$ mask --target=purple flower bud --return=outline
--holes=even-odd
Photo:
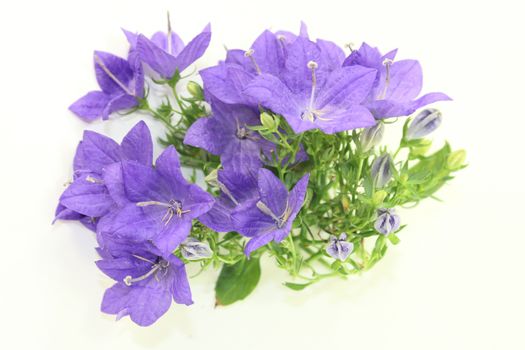
[[[196,260],[210,258],[213,254],[207,242],[201,242],[196,239],[192,237],[188,237],[185,241],[181,243],[180,249],[183,257],[188,260]]]
[[[334,236],[330,236],[330,240],[328,245],[326,248],[326,252],[333,258],[341,261],[345,261],[349,255],[353,250],[353,243],[346,241],[347,236],[344,232],[338,237]]]
[[[389,154],[385,154],[377,158],[372,162],[371,173],[374,184],[376,188],[381,188],[385,186],[392,177],[392,159]]]
[[[422,138],[431,133],[438,128],[441,123],[442,119],[441,112],[436,109],[425,109],[418,114],[411,123],[406,133],[406,140],[413,140]]]
[[[384,131],[384,125],[382,122],[378,122],[377,124],[370,128],[363,130],[360,136],[360,142],[362,150],[365,152],[369,150],[378,145],[381,141],[383,137]]]
[[[375,222],[374,227],[378,232],[382,234],[387,235],[392,232],[394,232],[398,230],[400,226],[400,217],[396,213],[394,209],[390,209],[382,208],[377,211],[378,216]]]

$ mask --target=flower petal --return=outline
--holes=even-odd
[[[91,122],[99,118],[103,115],[104,111],[111,100],[111,97],[103,92],[99,91],[91,91],[79,99],[69,106],[69,110],[85,121],[87,122]]]
[[[211,29],[209,23],[200,34],[199,34],[187,44],[177,56],[175,60],[175,66],[179,72],[183,72],[187,67],[201,57],[207,49],[211,39]]]
[[[122,141],[121,146],[123,155],[129,160],[135,160],[143,165],[150,166],[153,162],[153,144],[150,131],[147,125],[142,121],[140,121],[128,132]]]
[[[113,79],[115,78],[126,87],[133,78],[133,72],[128,62],[124,59],[110,53],[99,51],[95,51],[94,56],[95,56],[94,63],[97,81],[102,91],[108,94],[120,94],[126,91]],[[102,69],[100,60],[106,69]],[[106,70],[110,72],[112,76],[109,75]]]

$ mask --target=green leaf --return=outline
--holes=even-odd
[[[215,289],[216,295],[216,305],[229,305],[237,301],[242,300],[248,296],[255,288],[260,278],[261,271],[259,258],[253,258],[249,259],[244,259],[233,265],[224,265],[218,278]]]
[[[293,283],[289,282],[285,282],[284,285],[289,288],[295,291],[299,291],[304,289],[310,285],[311,285],[311,283],[301,284]]]

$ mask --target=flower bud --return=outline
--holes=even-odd
[[[416,157],[423,156],[427,153],[433,143],[429,140],[420,140],[417,145],[413,146],[410,147],[410,156],[412,157]]]
[[[216,187],[218,187],[218,171],[217,169],[213,169],[205,178],[205,182],[211,186]]]
[[[410,124],[407,130],[406,135],[406,140],[413,140],[422,138],[431,133],[438,128],[441,123],[442,119],[441,112],[436,109],[425,109],[418,114]]]
[[[447,159],[447,168],[450,170],[458,170],[463,167],[464,163],[466,159],[466,151],[464,150],[458,150],[456,151],[455,151],[450,154],[449,155]]]
[[[345,261],[352,251],[354,247],[353,243],[346,241],[347,235],[343,232],[339,237],[333,236],[335,235],[330,236],[330,241],[326,248],[326,252],[332,257],[337,260]]]
[[[372,201],[375,206],[378,206],[382,204],[387,195],[387,192],[383,190],[375,191],[372,197]]]
[[[278,125],[274,117],[271,115],[265,112],[262,112],[260,116],[261,124],[265,127],[270,131],[276,131]]]
[[[385,154],[377,158],[376,158],[372,164],[371,170],[371,174],[374,184],[376,188],[381,188],[385,186],[392,177],[392,160],[390,154]]]
[[[388,235],[389,233],[394,232],[398,230],[400,226],[400,217],[396,213],[394,209],[390,209],[382,208],[377,211],[377,218],[375,222],[374,227],[378,232],[384,235]]]
[[[377,124],[370,128],[363,130],[360,136],[360,142],[363,153],[367,151],[378,145],[381,141],[383,137],[384,131],[384,125],[382,122],[378,122]]]
[[[187,88],[188,92],[195,98],[200,100],[204,100],[204,97],[202,87],[198,84],[196,82],[190,81],[189,83],[188,81]]]
[[[192,237],[188,237],[186,240],[181,243],[180,247],[181,253],[184,258],[188,260],[198,260],[203,259],[210,258],[213,254],[209,245],[207,242],[201,242],[196,239]]]

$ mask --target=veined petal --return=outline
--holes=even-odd
[[[92,217],[99,217],[105,215],[113,205],[113,201],[106,188],[103,184],[86,181],[86,179],[81,177],[76,180],[70,185],[68,187],[60,197],[60,203],[70,209],[81,214]]]
[[[158,211],[157,215],[152,215],[152,213],[145,213],[144,208],[138,207],[134,202],[121,208],[115,209],[100,219],[97,225],[97,233],[100,235],[108,235],[127,239],[138,242],[152,239],[153,236],[158,233],[160,225],[164,225],[160,220],[162,216],[161,208],[156,208]]]
[[[324,132],[324,133],[331,134],[343,131],[352,130],[358,128],[364,128],[372,126],[376,124],[374,117],[367,108],[360,105],[352,105],[342,109],[335,109],[338,107],[333,107],[334,109],[330,106],[325,107],[326,113],[324,114],[312,124]],[[311,123],[308,121],[304,121],[304,123]]]
[[[192,296],[190,287],[184,264],[180,259],[173,255],[169,255],[168,260],[172,269],[173,277],[172,290],[172,294],[173,298],[176,303],[181,304],[189,305],[193,304]]]
[[[183,219],[178,219],[177,217],[173,217],[170,222],[164,225],[152,239],[153,244],[157,247],[165,258],[169,257],[173,252],[188,236],[190,232],[192,224],[191,220]]]
[[[116,78],[122,85],[127,86],[133,77],[133,72],[128,62],[124,59],[115,55],[105,52],[95,51],[94,55],[95,57],[94,62],[96,77],[99,85],[103,92],[110,94],[120,94],[126,91],[113,79]],[[110,72],[113,77],[108,74],[106,70]],[[107,69],[104,69],[101,65],[102,64]]]
[[[74,170],[81,173],[86,171],[99,172],[106,166],[121,160],[122,154],[119,146],[115,141],[108,137],[92,131],[86,130],[83,134],[83,140],[80,142],[75,155],[74,162]]]
[[[127,161],[122,164],[123,179],[127,197],[131,202],[159,201],[167,203],[171,199],[170,196],[171,191],[166,182],[151,166],[147,166],[131,161]]]
[[[250,101],[242,92],[248,83],[253,79],[254,75],[246,71],[242,67],[235,65],[220,64],[217,66],[207,68],[199,72],[201,76],[207,96],[211,95],[222,102],[230,104],[251,104]]]
[[[102,119],[107,120],[112,113],[123,110],[130,109],[138,105],[138,100],[133,96],[124,93],[113,97],[106,106],[106,107],[103,111],[102,115]]]
[[[94,121],[102,116],[106,107],[111,101],[111,97],[105,93],[101,91],[91,91],[73,103],[69,108],[72,112],[85,121],[88,122]]]
[[[185,144],[201,148],[215,155],[220,155],[224,150],[230,140],[229,138],[223,136],[222,125],[216,120],[211,117],[199,118],[192,124],[186,133],[184,140]]]
[[[393,100],[399,102],[403,102],[410,101],[418,96],[422,87],[422,70],[418,61],[414,60],[402,60],[393,63],[390,67],[390,76],[386,92],[381,99],[388,100]],[[377,96],[382,95],[386,82],[386,78],[382,76],[378,86],[375,91]]]
[[[236,230],[244,236],[251,237],[272,232],[278,229],[274,220],[269,216],[263,213],[256,205],[258,198],[253,199],[255,200],[245,202],[245,203],[237,207],[232,214],[232,221],[235,226]]]
[[[168,45],[167,34],[159,31],[154,34],[151,38],[151,41],[159,47],[171,55],[176,56],[181,52],[184,47],[184,44],[182,40],[175,32],[171,32],[171,41],[170,45],[172,50],[168,51]]]
[[[258,173],[258,188],[261,201],[272,211],[275,216],[280,217],[284,213],[288,203],[288,192],[284,184],[268,169],[261,168]]]
[[[122,154],[129,160],[135,160],[144,165],[149,166],[153,164],[153,144],[150,131],[145,122],[140,121],[126,134],[121,143]]]
[[[180,72],[184,71],[188,66],[194,62],[203,55],[207,48],[210,42],[211,38],[211,29],[209,23],[200,34],[199,34],[187,44],[177,56],[175,60],[175,66],[178,70]]]
[[[248,257],[250,256],[252,252],[261,247],[267,244],[271,241],[273,240],[274,236],[273,232],[269,232],[264,234],[258,235],[250,239],[246,246],[244,250],[245,255]]]
[[[160,74],[164,78],[168,79],[173,76],[177,68],[177,62],[174,56],[169,54],[143,35],[139,35],[137,39],[137,45],[136,49],[141,59],[156,72]]]

